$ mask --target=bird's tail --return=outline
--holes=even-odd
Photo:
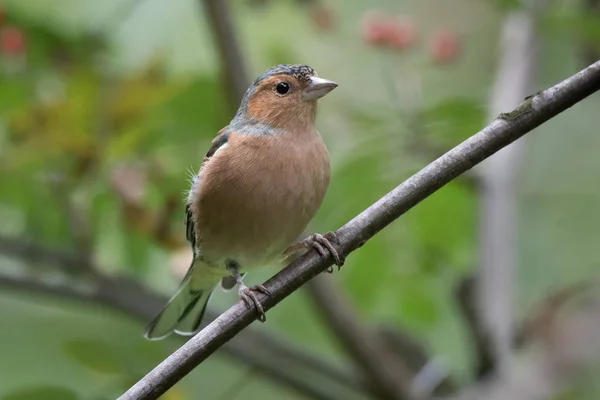
[[[209,299],[216,282],[211,276],[198,276],[202,266],[194,264],[199,264],[199,260],[195,259],[186,275],[175,294],[155,318],[150,322],[145,331],[144,337],[150,340],[160,340],[168,336],[174,332],[178,334],[190,336],[197,333]]]

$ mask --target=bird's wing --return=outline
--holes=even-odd
[[[217,136],[213,139],[212,144],[203,161],[203,167],[211,157],[213,157],[218,150],[226,145],[229,139],[229,131],[225,128],[218,132]],[[189,199],[185,209],[186,217],[186,237],[195,253],[196,249],[196,237],[195,232],[194,219],[192,213],[191,204]],[[200,174],[202,170],[201,166],[199,173]]]
[[[225,128],[220,130],[214,140],[213,138],[212,144],[204,160],[205,163],[211,157],[222,147],[228,143],[229,137],[229,131]]]
[[[188,241],[194,250],[196,243],[195,230],[190,203],[188,202],[185,209],[186,215],[186,237]]]

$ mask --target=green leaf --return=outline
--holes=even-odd
[[[574,36],[592,43],[600,43],[600,19],[594,13],[585,14],[567,13],[555,11],[547,14],[542,20],[542,28],[544,33],[550,33],[557,37],[572,37]]]
[[[67,356],[88,368],[96,372],[107,374],[123,374],[128,369],[124,366],[119,353],[117,349],[103,342],[95,340],[76,340],[67,342],[62,346]]]
[[[477,131],[484,125],[485,115],[485,110],[477,100],[469,98],[452,98],[441,102],[430,108],[423,111],[421,115],[421,119],[425,125],[426,131],[428,136],[435,144],[452,146],[461,141],[466,139],[472,134]]]
[[[21,106],[27,102],[27,87],[21,82],[13,80],[0,79],[0,86],[2,89],[0,93],[0,110],[3,112],[10,109]]]
[[[55,386],[39,386],[39,387],[19,389],[2,397],[2,400],[77,400],[78,396],[73,392],[66,388]]]
[[[412,323],[431,326],[433,324],[439,319],[439,308],[434,299],[433,294],[427,292],[427,288],[432,286],[427,284],[424,282],[412,282],[409,284],[405,285],[401,292],[401,306],[404,316]]]
[[[414,244],[418,251],[422,271],[435,272],[442,262],[444,266],[459,270],[470,266],[472,252],[475,241],[476,224],[473,212],[476,208],[475,196],[471,189],[457,183],[451,183],[424,201],[417,207],[406,215],[405,221],[409,224]]]
[[[497,0],[497,3],[500,8],[504,10],[512,10],[516,8],[519,8],[523,6],[522,1],[523,0]]]
[[[275,65],[280,64],[299,62],[293,52],[291,51],[289,46],[283,46],[280,44],[272,44],[266,51],[265,59],[267,60],[266,64],[271,65]]]
[[[347,274],[346,281],[348,290],[354,299],[359,299],[355,305],[366,313],[372,311],[377,304],[381,291],[385,285],[392,269],[390,265],[391,251],[381,237],[373,239],[363,246],[360,251],[356,251],[348,261],[349,265],[346,270]]]
[[[137,232],[127,232],[123,238],[123,249],[124,263],[130,266],[134,270],[139,272],[147,269],[149,265],[150,259],[149,249],[153,248],[153,244],[151,238]]]
[[[184,146],[189,146],[190,132],[194,132],[194,137],[212,139],[223,126],[227,125],[232,116],[226,105],[221,82],[213,76],[204,76],[199,78],[163,105],[166,121],[163,129],[154,131],[155,144],[165,144],[172,145],[178,142],[184,142]]]

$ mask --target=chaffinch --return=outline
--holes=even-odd
[[[256,296],[256,291],[269,295],[269,291],[261,284],[247,288],[242,280],[247,270],[281,260],[282,255],[313,247],[324,257],[331,255],[339,267],[344,262],[330,242],[336,238],[331,232],[325,235],[316,234],[290,245],[299,238],[322,203],[330,180],[329,153],[315,125],[318,100],[337,87],[336,83],[319,77],[311,66],[290,64],[274,66],[258,77],[245,94],[236,114],[228,126],[222,129],[214,139],[198,173],[194,175],[186,206],[186,236],[193,250],[193,261],[177,292],[145,330],[145,338],[159,340],[171,334],[192,335],[198,331],[210,294],[220,280],[223,289],[232,289],[237,283],[239,295],[249,308],[255,306],[260,320],[265,321],[264,310]]]

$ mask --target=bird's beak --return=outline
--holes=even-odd
[[[317,77],[314,76],[309,79],[311,80],[309,85],[304,91],[303,96],[303,100],[308,101],[317,100],[321,98],[334,89],[339,85],[332,81]]]

